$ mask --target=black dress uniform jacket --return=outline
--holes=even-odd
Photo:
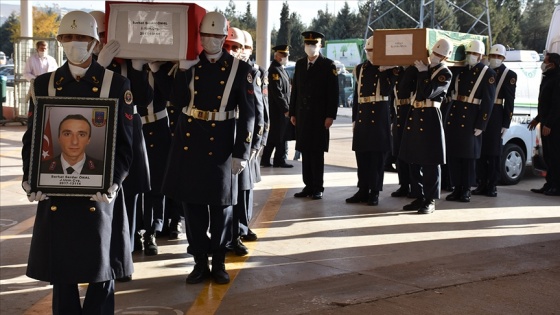
[[[396,76],[398,75],[398,68],[395,68],[383,71],[379,71],[379,66],[372,65],[368,60],[355,68],[356,82],[359,82],[361,72],[361,85],[359,95],[358,94],[358,83],[354,90],[354,102],[352,110],[352,121],[354,122],[352,146],[352,151],[367,151],[390,152],[392,147],[391,138],[391,119],[390,115],[391,111],[389,97],[392,93]],[[370,101],[360,104],[359,99],[365,97],[378,97],[377,92],[378,84],[380,84],[379,91],[382,97],[384,97],[388,100]],[[375,136],[374,140],[371,136]]]
[[[289,111],[290,93],[290,82],[288,74],[279,62],[273,59],[268,71],[269,91],[270,121],[271,127],[267,144],[273,146],[284,143],[287,139],[285,138],[287,127],[289,129],[290,119],[284,115]]]
[[[133,158],[129,174],[123,184],[126,193],[136,194],[151,191],[149,166],[144,137],[142,131],[142,122],[139,114],[135,112],[133,122]],[[148,77],[146,71],[140,71],[136,70],[132,67],[131,60],[126,60],[114,59],[107,68],[128,78],[130,82],[131,90],[134,96],[133,103],[136,106],[145,106],[152,97],[153,93],[148,84]]]
[[[101,282],[123,277],[133,273],[127,217],[124,206],[114,206],[118,202],[123,202],[122,194],[118,194],[110,204],[92,201],[86,197],[52,197],[38,203],[37,211],[30,248],[27,275],[32,278],[53,283],[88,283]],[[116,150],[115,155],[113,181],[120,186],[127,175],[132,161],[132,121],[133,117],[132,100],[129,80],[115,73],[112,79],[109,98],[119,98],[117,127]],[[54,83],[56,90],[56,96],[77,97],[99,97],[105,69],[94,60],[86,73],[78,82],[72,76],[67,63],[56,70]],[[24,175],[22,180],[28,180],[31,141],[33,126],[33,119],[29,119],[28,128],[23,137],[23,145],[22,154]],[[47,96],[50,72],[36,78],[34,85],[35,96]],[[29,117],[33,117],[35,108],[31,101],[29,108]]]
[[[413,106],[410,110],[403,133],[399,157],[407,163],[425,165],[437,165],[446,163],[445,138],[442,119],[442,115],[439,107],[422,107],[416,108]],[[452,78],[452,73],[446,66],[441,64],[422,72],[417,72],[417,87],[415,97],[415,101],[419,102],[429,100],[437,102],[441,102],[445,97]]]
[[[494,104],[485,132],[482,135],[482,147],[481,154],[486,155],[497,156],[501,155],[501,148],[502,144],[501,129],[504,128],[509,128],[513,114],[517,78],[517,74],[510,69],[506,74],[502,85],[499,91],[496,91],[497,99],[499,104]],[[505,65],[502,65],[494,70],[496,73],[496,85],[499,83],[506,69]]]
[[[418,71],[416,67],[410,66],[400,72],[396,84],[395,116],[393,119],[392,127],[393,143],[393,155],[398,156],[399,154],[402,136],[411,106],[410,102],[411,96],[415,89],[416,85],[416,80]]]
[[[329,144],[329,129],[325,129],[325,119],[328,118],[336,119],[338,107],[338,84],[336,68],[333,61],[321,55],[315,59],[313,66],[308,70],[307,57],[298,60],[296,63],[290,99],[290,109],[289,114],[296,117],[296,145],[295,149],[302,152],[309,151],[321,151],[328,152]]]
[[[447,120],[445,126],[445,133],[447,149],[447,156],[452,157],[471,159],[479,159],[481,152],[481,136],[474,137],[474,129],[485,130],[491,114],[495,95],[495,73],[492,69],[488,68],[483,77],[478,88],[475,93],[474,97],[480,100],[480,104],[468,103],[459,99],[453,100],[449,107]],[[458,70],[458,75],[453,77],[449,91],[450,94],[456,93],[460,98],[469,96],[480,74],[485,66],[481,62],[472,67],[465,66]],[[458,90],[455,89],[455,83],[458,79]]]
[[[250,65],[240,61],[225,111],[239,110],[239,119],[230,119],[222,121],[204,120],[183,114],[179,117],[172,141],[171,151],[163,185],[163,193],[171,198],[188,203],[221,206],[233,205],[237,203],[237,176],[232,175],[232,157],[249,160],[254,123],[254,100],[253,79]],[[169,77],[164,66],[155,74],[156,82],[161,81],[161,87],[172,87],[170,102],[184,109],[188,106],[192,95],[193,99],[193,108],[203,111],[218,111],[234,60],[232,56],[222,49],[222,56],[215,63],[211,63],[204,53],[200,54],[200,62],[186,71],[178,71],[174,79]],[[194,73],[194,96],[188,89]]]

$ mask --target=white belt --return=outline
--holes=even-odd
[[[134,105],[133,108],[133,114],[137,114],[138,113],[137,110],[137,105]]]
[[[457,95],[454,99],[458,101],[465,102],[465,103],[469,103],[468,101],[469,97],[460,95]],[[473,98],[471,105],[472,104],[479,105],[481,103],[481,99]]]
[[[205,111],[196,109],[192,109],[188,110],[185,106],[182,110],[183,113],[196,119],[208,121],[223,121],[231,119],[235,119],[238,118],[237,112],[234,110],[223,112],[217,112]]]
[[[167,117],[167,110],[165,109],[156,113],[143,116],[141,118],[143,124],[152,123],[160,119]]]
[[[495,103],[494,104],[502,105],[504,103],[504,99],[496,99]]]
[[[429,100],[419,101],[415,101],[413,106],[415,107],[413,108],[420,108],[431,107],[435,107],[439,108],[441,106],[441,102],[434,101],[427,99]]]
[[[368,103],[373,103],[383,101],[388,101],[388,96],[371,96],[367,97],[360,97],[358,98],[358,102],[359,104]]]

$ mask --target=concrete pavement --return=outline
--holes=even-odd
[[[134,252],[135,270],[131,283],[117,283],[116,314],[560,314],[560,198],[533,194],[528,189],[541,186],[544,180],[527,174],[520,184],[513,186],[499,186],[497,198],[474,196],[469,204],[438,200],[434,214],[422,215],[400,210],[410,199],[389,197],[398,186],[396,174],[387,172],[379,206],[349,205],[343,201],[356,191],[355,157],[351,149],[351,125],[347,109],[341,109],[331,132],[331,151],[325,157],[325,196],[323,200],[297,199],[291,196],[302,188],[300,161],[288,161],[296,166],[292,169],[262,168],[263,180],[255,189],[255,216],[251,228],[260,236],[257,242],[246,242],[251,254],[244,257],[228,256],[226,266],[232,278],[230,285],[215,285],[209,281],[198,285],[186,285],[185,278],[194,265],[193,258],[186,254],[186,239],[171,241],[159,238],[160,254],[154,257]],[[0,207],[0,314],[50,314],[50,284],[26,278],[25,271],[34,215],[35,205],[28,202],[21,188],[21,137],[24,127],[13,124],[0,128]]]

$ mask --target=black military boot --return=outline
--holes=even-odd
[[[144,245],[144,254],[148,256],[158,255],[158,245],[157,247],[155,232],[154,233],[150,233],[146,232],[143,237]]]
[[[406,197],[409,193],[408,185],[401,185],[397,190],[391,193],[391,197]]]
[[[225,265],[225,253],[214,253],[212,256],[212,269],[211,273],[215,283],[220,284],[226,284],[230,282],[230,278],[228,273],[226,272]]]
[[[446,199],[448,201],[456,201],[460,199],[462,192],[462,187],[458,186],[455,186],[452,193],[447,196]]]
[[[403,210],[409,211],[413,210],[414,211],[419,210],[423,205],[425,201],[426,200],[422,197],[416,199],[410,203],[404,206],[403,205]]]
[[[461,194],[459,200],[462,202],[470,202],[471,192],[470,188],[463,188],[463,191],[462,189]]]
[[[487,183],[484,183],[480,182],[477,187],[477,188],[472,191],[472,195],[483,195],[487,194],[488,188]]]
[[[346,199],[346,203],[356,203],[367,202],[368,200],[368,191],[366,190],[360,190],[351,197]]]
[[[180,235],[182,232],[182,224],[180,220],[176,219],[171,219],[169,225],[169,240],[172,240],[179,239]]]
[[[494,185],[489,185],[486,192],[486,196],[491,197],[497,197],[497,187]],[[474,195],[474,192],[473,193]]]
[[[210,275],[210,271],[208,261],[208,255],[204,254],[202,255],[198,255],[194,256],[195,264],[192,272],[186,277],[186,282],[190,284],[196,284],[201,282]]]

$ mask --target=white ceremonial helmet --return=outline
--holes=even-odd
[[[499,55],[505,57],[506,55],[506,50],[505,46],[504,46],[500,44],[496,44],[491,47],[489,54],[494,54]]]
[[[98,32],[101,33],[106,32],[105,17],[105,13],[101,11],[92,11],[88,13],[91,15],[95,18],[98,28]]]
[[[432,49],[432,51],[447,58],[450,57],[453,49],[453,44],[448,39],[442,38],[441,37],[434,45]]]
[[[203,18],[201,22],[200,29],[200,33],[204,33],[218,35],[223,35],[228,36],[228,28],[227,21],[226,17],[222,14],[218,12],[208,12]]]
[[[245,47],[251,47],[249,48],[253,49],[253,41],[252,37],[248,31],[242,30],[242,31],[245,36],[245,44],[244,42]]]
[[[485,55],[485,46],[483,42],[479,40],[473,40],[467,44],[465,51],[468,52],[472,52],[482,54],[480,55]]]
[[[245,44],[245,37],[243,31],[238,28],[234,27],[230,27],[228,31],[228,35],[227,36],[226,41],[238,43],[243,48]]]
[[[57,37],[61,35],[70,34],[84,35],[89,36],[99,41],[97,22],[93,16],[83,11],[71,11],[66,14],[61,20],[58,32]]]
[[[365,49],[373,49],[373,36],[371,36],[366,40],[366,44],[364,48]]]

